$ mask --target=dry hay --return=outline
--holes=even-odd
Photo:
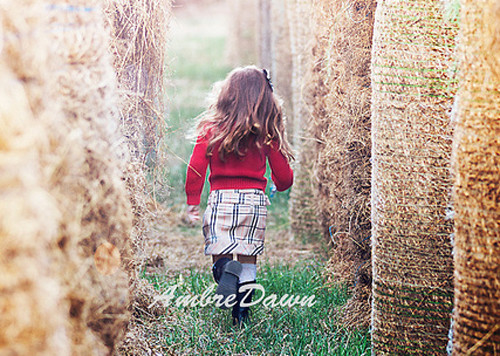
[[[0,193],[2,197],[0,204],[0,332],[0,355],[69,355],[69,341],[64,328],[67,311],[62,305],[63,295],[58,279],[52,275],[53,267],[49,258],[50,246],[57,239],[60,215],[55,201],[45,189],[43,168],[40,164],[39,155],[49,143],[46,130],[35,117],[52,114],[43,105],[42,96],[47,86],[48,72],[39,71],[47,64],[51,43],[38,32],[26,37],[35,28],[42,28],[47,25],[45,19],[39,17],[37,1],[33,1],[25,6],[0,4],[0,97],[0,177]],[[46,51],[36,54],[32,52],[21,57],[17,51],[34,45]],[[20,35],[18,48],[12,48],[8,42]],[[7,13],[11,20],[6,23]]]
[[[164,161],[163,139],[165,131],[165,80],[164,73],[167,44],[167,34],[172,2],[168,0],[106,0],[104,9],[112,37],[110,48],[117,77],[121,116],[123,125],[122,129],[127,140],[130,158],[126,172],[126,181],[134,217],[131,239],[131,258],[127,268],[130,279],[131,301],[129,308],[134,317],[128,327],[126,338],[121,348],[121,353],[130,354],[143,351],[133,350],[135,344],[144,344],[143,333],[137,333],[139,320],[150,313],[144,301],[159,294],[141,278],[140,273],[151,263],[149,254],[155,241],[152,237],[153,222],[158,216],[158,207],[155,200],[166,190],[162,168]],[[146,178],[147,173],[151,179]]]
[[[455,223],[454,248],[455,274],[455,302],[453,344],[453,355],[495,355],[500,353],[500,167],[500,2],[492,0],[475,1],[467,0],[461,3],[460,70],[460,89],[458,95],[458,109],[453,146],[454,196]]]
[[[311,78],[314,68],[312,48],[314,41],[312,3],[307,0],[295,0],[287,2],[287,8],[290,36],[290,50],[292,58],[292,99],[293,113],[288,121],[288,125],[293,127],[289,130],[292,134],[291,141],[297,159],[294,169],[294,183],[290,195],[290,220],[292,233],[297,237],[305,239],[310,239],[318,236],[320,231],[317,217],[314,193],[316,183],[313,176],[313,164],[315,160],[315,154],[314,149],[315,141],[311,133],[312,114],[310,104],[313,94],[313,82]]]
[[[259,40],[258,35],[259,31],[258,24],[259,9],[258,11],[259,0],[226,0],[229,11],[230,20],[229,27],[229,31],[227,39],[227,51],[228,63],[233,66],[240,66],[257,63],[259,50],[258,44]]]
[[[94,254],[99,246],[107,241],[119,249],[124,265],[129,261],[129,237],[132,217],[130,204],[122,177],[125,150],[120,134],[114,71],[108,49],[110,39],[104,25],[104,19],[98,2],[82,1],[59,1],[48,7],[48,15],[55,30],[50,33],[57,46],[54,55],[62,59],[63,67],[56,72],[58,101],[66,123],[53,132],[53,140],[72,146],[59,148],[62,158],[55,166],[49,184],[62,212],[62,224],[57,246],[61,253],[58,264],[65,267],[61,270],[62,283],[67,289],[66,299],[69,304],[70,330],[74,354],[105,354],[113,352],[124,333],[124,327],[128,320],[128,275],[123,269],[107,276],[99,273],[94,264]],[[70,137],[69,142],[65,142],[64,137]]]
[[[371,148],[370,125],[370,69],[372,34],[375,9],[375,2],[371,0],[356,1],[347,3],[335,0],[318,2],[315,8],[317,28],[316,34],[317,38],[315,61],[317,67],[316,94],[311,102],[314,108],[314,134],[317,143],[314,148],[316,152],[315,175],[318,183],[315,194],[317,198],[316,202],[324,236],[333,243],[333,249],[327,270],[330,274],[329,279],[332,283],[356,283],[353,298],[344,311],[346,324],[367,327],[369,323],[371,280],[370,255],[370,237],[371,233],[370,214],[370,161]]]
[[[372,224],[373,301],[372,308],[372,339],[374,352],[382,354],[445,354],[453,297],[453,265],[450,240],[453,224],[447,216],[451,186],[451,179],[449,175],[452,132],[448,117],[456,87],[455,72],[452,68],[457,24],[443,17],[441,0],[428,1],[389,1],[378,3],[375,19],[372,62]]]
[[[122,129],[127,140],[131,157],[127,169],[126,180],[134,215],[134,229],[132,235],[133,265],[129,269],[135,271],[142,269],[146,257],[144,253],[145,235],[154,216],[156,205],[151,203],[159,192],[157,188],[164,183],[159,177],[161,172],[161,146],[165,130],[164,81],[164,73],[167,33],[171,2],[158,0],[106,0],[104,9],[111,32],[111,42],[110,49],[113,55],[113,60],[118,82],[118,92],[120,96],[120,108],[122,119]],[[153,182],[149,186],[146,177],[147,166],[153,171]]]
[[[48,5],[40,1],[16,2],[2,2],[0,11],[4,36],[3,58],[15,74],[16,85],[24,90],[28,103],[19,112],[29,112],[36,121],[28,124],[39,136],[31,143],[38,154],[26,163],[32,163],[34,172],[31,180],[43,188],[48,198],[36,207],[46,221],[33,221],[30,229],[23,232],[24,246],[19,246],[19,256],[25,258],[26,270],[41,273],[39,284],[50,278],[46,285],[52,289],[44,298],[29,290],[24,291],[24,300],[10,299],[11,303],[23,302],[35,305],[43,301],[52,315],[40,321],[34,312],[29,322],[36,323],[24,339],[14,340],[14,345],[7,346],[9,351],[34,343],[37,330],[54,327],[53,333],[61,340],[60,350],[48,350],[46,354],[111,354],[123,335],[123,328],[129,317],[127,310],[128,300],[127,275],[122,269],[109,276],[100,274],[94,264],[94,253],[101,244],[108,242],[117,247],[123,261],[128,257],[128,240],[131,224],[130,206],[122,178],[123,153],[116,109],[114,73],[107,50],[109,39],[105,30],[101,10],[96,3],[56,1]],[[27,219],[21,215],[13,217],[12,223],[21,223]],[[34,256],[28,252],[35,247],[35,240],[39,249]],[[16,335],[15,326],[11,325],[5,330]],[[56,302],[59,310],[55,313],[50,307]],[[58,209],[55,213],[50,210],[50,202]],[[8,312],[19,313],[19,308],[11,308]],[[45,233],[41,237],[35,232],[41,229]]]

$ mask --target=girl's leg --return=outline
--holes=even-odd
[[[238,302],[233,308],[232,314],[233,318],[233,324],[241,325],[243,323],[247,321],[249,312],[249,307],[241,305],[243,302],[248,304],[251,302],[254,291],[249,292],[251,293],[243,292],[239,291],[240,287],[245,286],[243,285],[251,284],[256,282],[256,256],[238,255],[237,258],[242,266],[242,270],[239,279],[238,290],[237,298]]]
[[[241,263],[257,264],[256,263],[257,256],[239,255],[237,255],[237,260]]]
[[[238,261],[242,264],[242,272],[240,276],[240,283],[246,282],[255,281],[256,277],[256,262],[257,256],[239,255],[238,253],[237,257]]]
[[[227,258],[231,260],[233,259],[233,255],[231,254],[225,254],[221,255],[212,255],[213,261],[213,263],[217,262],[219,259],[223,258]]]

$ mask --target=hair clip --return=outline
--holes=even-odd
[[[269,74],[267,70],[265,69],[261,70],[263,71],[265,77],[272,92],[274,91],[273,85]]]

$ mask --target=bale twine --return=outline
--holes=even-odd
[[[328,267],[329,279],[332,283],[348,283],[355,286],[352,299],[344,310],[344,324],[351,326],[368,327],[370,318],[371,273],[370,262],[371,255],[370,242],[371,229],[370,216],[370,182],[371,166],[370,105],[371,101],[370,70],[373,23],[375,12],[375,1],[369,0],[350,2],[332,0],[321,2],[315,11],[318,18],[317,23],[322,25],[321,31],[317,33],[317,45],[322,54],[315,61],[318,65],[319,84],[323,87],[323,95],[317,95],[313,98],[317,157],[315,168],[315,176],[318,181],[317,192],[317,203],[324,236],[334,244]]]
[[[313,21],[312,17],[313,11],[312,2],[304,0],[293,0],[288,2],[287,10],[290,35],[290,48],[292,60],[292,97],[293,113],[288,122],[291,127],[291,142],[296,154],[297,159],[294,169],[294,184],[291,190],[289,204],[291,231],[295,237],[306,239],[320,235],[319,221],[317,217],[314,193],[316,183],[313,176],[313,165],[315,161],[314,140],[311,130],[312,116],[310,101],[314,94],[311,77],[314,69],[312,48],[314,40]]]
[[[373,278],[372,331],[373,351],[382,354],[444,354],[445,350],[453,299],[452,273],[453,267],[449,237],[452,231],[452,221],[447,219],[451,182],[449,174],[452,133],[448,117],[456,87],[452,63],[457,29],[457,23],[444,18],[441,11],[442,1],[413,1],[392,0],[378,2],[375,19],[372,59],[372,195],[372,256]]]
[[[491,0],[475,1],[468,0],[461,2],[460,70],[460,89],[458,95],[458,109],[453,146],[453,153],[455,229],[454,242],[455,282],[455,302],[453,344],[453,355],[495,355],[500,353],[500,146],[500,2]]]
[[[0,4],[0,177],[0,254],[0,355],[70,355],[69,341],[65,328],[67,313],[63,298],[63,292],[51,261],[51,245],[56,241],[61,216],[55,201],[45,187],[44,168],[40,163],[40,155],[49,144],[48,133],[39,120],[41,116],[54,117],[58,114],[45,105],[44,97],[49,89],[50,72],[41,70],[45,68],[53,69],[57,62],[50,60],[49,55],[53,49],[52,43],[42,31],[48,28],[48,20],[40,15],[43,11],[40,1],[34,0],[21,3],[13,2]],[[37,47],[37,52],[29,49]]]

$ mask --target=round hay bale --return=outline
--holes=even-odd
[[[60,215],[56,202],[45,189],[42,169],[39,159],[39,150],[47,144],[46,132],[35,117],[39,108],[31,106],[28,94],[30,84],[24,83],[5,63],[5,54],[0,54],[0,97],[0,122],[2,129],[0,134],[0,193],[2,197],[0,204],[0,295],[0,355],[70,355],[69,341],[65,327],[67,313],[59,280],[53,274],[54,270],[50,258],[50,247],[57,237]],[[22,7],[18,10],[28,10],[24,14],[29,29],[33,26],[43,26],[43,21],[33,16],[35,11]],[[39,49],[50,47],[44,40],[35,42]],[[7,29],[2,26],[2,32],[11,36],[13,28]],[[0,22],[4,25],[4,9],[0,8]],[[22,20],[15,11],[8,14],[18,20]],[[18,62],[16,70],[19,74],[23,67]],[[32,80],[44,78],[33,75]],[[34,69],[32,66],[25,74]]]
[[[58,126],[52,133],[53,140],[62,144],[53,148],[56,154],[62,156],[59,162],[54,161],[49,183],[63,213],[60,236],[57,246],[59,257],[58,263],[65,268],[60,272],[69,305],[69,318],[73,354],[108,354],[113,352],[121,339],[130,316],[128,312],[128,275],[123,267],[111,275],[102,275],[94,264],[94,256],[98,247],[104,243],[110,243],[117,247],[123,259],[122,267],[126,266],[130,256],[129,236],[132,222],[131,207],[122,177],[125,169],[126,147],[121,136],[115,75],[111,56],[108,51],[110,36],[105,27],[103,12],[99,1],[60,1],[47,8],[55,30],[49,33],[57,45],[54,55],[63,62],[62,69],[55,73],[58,103],[66,120],[64,125]]]
[[[46,283],[46,299],[34,294],[25,293],[25,302],[43,306],[52,314],[42,321],[33,309],[31,316],[38,326],[31,329],[25,341],[26,351],[35,342],[41,354],[111,354],[123,334],[124,326],[129,317],[127,310],[128,300],[127,275],[122,269],[109,276],[102,276],[93,264],[96,247],[107,240],[118,248],[122,257],[128,258],[128,240],[131,224],[130,206],[122,178],[124,150],[119,132],[119,120],[116,109],[114,73],[108,52],[109,37],[104,28],[102,13],[97,1],[57,1],[50,4],[40,1],[13,2],[2,2],[0,13],[4,36],[2,59],[12,70],[18,83],[23,85],[29,106],[26,110],[32,115],[35,122],[23,127],[27,134],[37,133],[32,149],[38,153],[25,163],[35,172],[40,172],[22,184],[34,181],[46,192],[47,200],[38,204],[43,221],[32,219],[32,227],[24,231],[19,241],[26,241],[19,256],[27,256],[25,271],[31,275],[30,279],[19,276],[27,291],[38,288],[31,279],[38,278],[37,283]],[[36,329],[53,328],[60,342],[59,348],[45,351],[46,345],[53,343],[53,337],[47,332],[45,341],[40,341]],[[11,222],[18,224],[27,223],[30,216],[19,214]],[[26,315],[18,308],[12,308],[11,313],[19,313],[19,320],[27,324]],[[4,330],[17,338],[16,328],[11,324]],[[51,201],[58,211],[53,214],[50,208]],[[35,350],[21,354],[37,354]],[[32,199],[28,198],[24,204],[31,204]],[[38,237],[37,230],[44,232]]]
[[[111,38],[110,48],[117,77],[120,102],[119,108],[122,119],[122,131],[130,152],[125,173],[125,179],[133,213],[133,227],[130,238],[131,248],[130,258],[126,262],[126,269],[129,275],[130,302],[129,309],[133,317],[127,328],[125,339],[119,350],[127,354],[139,354],[144,351],[136,345],[146,343],[147,336],[143,329],[142,320],[143,311],[151,312],[141,301],[156,296],[154,287],[144,288],[148,284],[140,275],[151,257],[148,253],[153,243],[150,233],[152,224],[157,215],[156,199],[165,193],[166,186],[162,167],[165,152],[163,138],[166,131],[164,119],[166,115],[165,98],[165,68],[167,45],[167,34],[171,13],[172,0],[106,0],[103,5]]]
[[[122,130],[127,142],[130,154],[126,174],[126,182],[134,214],[134,220],[132,238],[132,259],[129,266],[130,272],[142,269],[146,258],[143,254],[145,241],[145,235],[154,216],[156,207],[154,203],[156,196],[163,194],[164,186],[161,164],[164,157],[163,140],[165,129],[165,67],[168,25],[170,18],[171,1],[153,0],[106,0],[103,5],[111,38],[110,49],[113,55],[113,63],[117,77],[120,102],[119,108],[122,119]],[[153,182],[148,182],[146,175],[148,169]]]
[[[315,95],[312,101],[314,109],[313,115],[315,124],[313,133],[317,143],[315,148],[317,152],[315,168],[315,176],[318,182],[316,190],[317,203],[323,234],[326,239],[332,241],[333,249],[328,267],[329,279],[332,283],[349,283],[355,287],[352,300],[344,310],[344,323],[368,328],[370,316],[371,273],[370,262],[370,237],[371,233],[370,212],[370,182],[371,166],[370,105],[371,101],[370,70],[373,23],[375,11],[375,1],[369,0],[349,2],[331,0],[319,2],[315,8],[318,26],[315,62],[318,68],[317,86],[320,90],[320,95]]]
[[[453,171],[455,176],[453,198],[455,214],[454,256],[455,266],[455,306],[453,330],[453,355],[494,355],[500,353],[500,138],[500,44],[500,2],[491,0],[475,1],[467,0],[461,2],[460,71],[460,89],[458,95],[458,108],[453,145]]]
[[[371,198],[373,287],[372,322],[373,351],[378,354],[445,354],[453,299],[453,264],[450,239],[453,227],[452,221],[447,217],[452,183],[449,175],[452,131],[448,118],[456,88],[453,64],[457,23],[442,16],[442,1],[414,1],[392,0],[377,3],[375,20],[372,59],[372,190]]]
[[[316,183],[313,174],[313,165],[315,161],[315,143],[312,133],[313,122],[310,101],[314,94],[312,75],[314,69],[312,48],[314,40],[313,34],[312,3],[306,0],[293,0],[287,2],[287,10],[290,38],[290,49],[292,60],[292,98],[293,114],[289,118],[288,123],[292,146],[297,153],[297,160],[294,167],[294,183],[290,195],[289,206],[291,230],[295,237],[306,239],[315,238],[320,234],[320,226],[317,217],[314,192]]]

